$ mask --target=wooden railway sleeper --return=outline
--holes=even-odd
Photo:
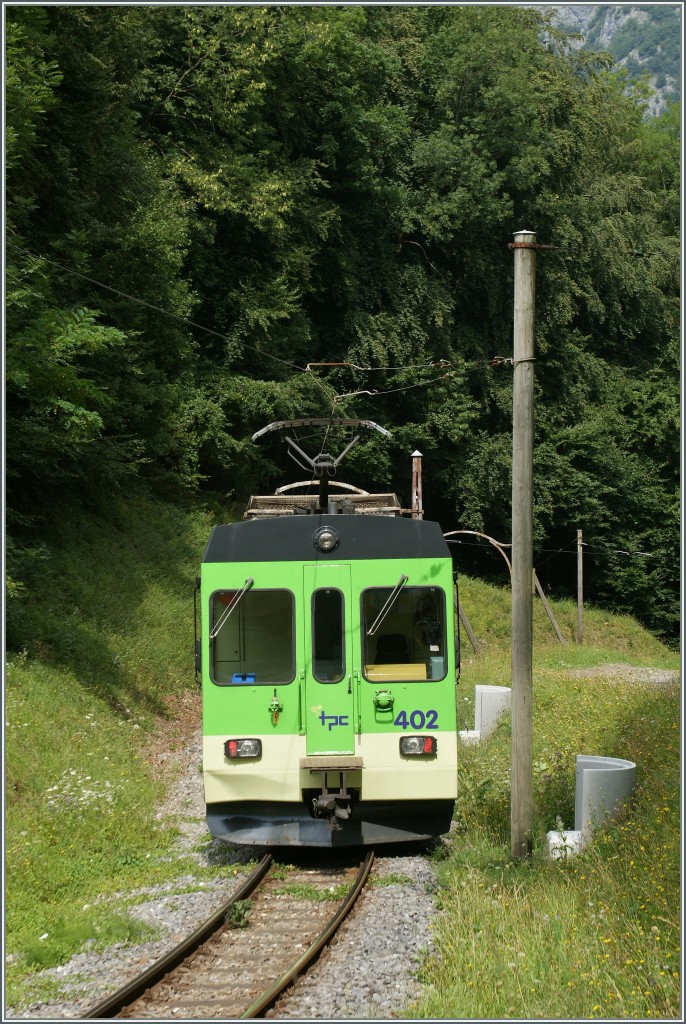
[[[272,856],[267,854],[228,901],[210,918],[166,955],[156,962],[146,971],[86,1012],[80,1019],[105,1019],[115,1017],[119,1012],[139,998],[196,950],[222,925],[231,906],[235,903],[247,897],[260,883],[268,872],[272,862]]]
[[[362,864],[358,875],[346,898],[328,924],[314,941],[290,969],[261,997],[256,1001],[241,1015],[241,1019],[258,1018],[275,1003],[277,999],[287,987],[297,980],[298,976],[314,961],[351,909],[365,885],[374,861],[374,852],[370,851]]]
[[[121,1013],[123,1017],[141,997],[145,1005],[155,998],[151,989],[161,983],[162,992],[168,999],[173,1012],[181,1011],[178,1019],[188,1019],[183,1011],[204,1010],[206,1019],[234,1019],[240,1014],[242,981],[236,977],[231,992],[224,992],[222,984],[210,978],[205,980],[206,990],[202,995],[185,986],[196,970],[189,964],[181,971],[186,977],[184,981],[165,984],[165,979],[170,969],[177,968],[193,949],[194,963],[206,956],[217,961],[219,976],[227,970],[227,962],[223,956],[216,957],[204,944],[214,932],[227,910],[226,904],[222,909],[185,941],[136,979],[89,1011],[83,1018],[110,1018]],[[277,980],[272,981],[269,988],[242,1013],[242,1018],[253,1018],[263,1016],[265,1010],[273,1006],[280,994],[302,974],[317,957],[354,904],[363,889],[372,867],[375,854],[371,850],[361,866],[354,883],[338,910],[298,960]],[[255,888],[265,875],[271,862],[271,856],[266,856],[232,899],[242,898],[247,895],[248,884]]]

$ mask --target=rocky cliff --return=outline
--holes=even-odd
[[[666,3],[650,5],[611,4],[599,5],[586,4],[568,5],[537,5],[554,12],[557,26],[580,36],[573,44],[587,50],[603,50],[610,53],[618,66],[626,67],[631,77],[636,79],[647,73],[654,93],[647,110],[650,115],[658,115],[670,99],[680,99],[681,65],[681,4]]]

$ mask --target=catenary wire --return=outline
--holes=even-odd
[[[280,364],[299,373],[309,373],[332,402],[329,418],[333,419],[336,404],[344,398],[365,394],[376,397],[430,385],[453,376],[461,370],[484,366],[484,361],[471,361],[458,364],[448,360],[440,360],[436,363],[424,363],[405,366],[365,367],[350,363],[330,364],[312,362],[303,367],[261,350],[243,341],[237,341],[243,348]],[[338,365],[350,367],[360,372],[369,372],[414,369],[426,369],[435,366],[452,366],[453,370],[431,380],[384,391],[362,391],[341,395],[331,395],[324,382],[316,375],[311,373],[310,366]],[[198,329],[227,342],[228,336],[150,302],[67,267],[63,264],[44,255],[37,255],[26,248],[6,240],[7,246],[39,262],[43,261],[71,275],[184,324]],[[624,549],[595,549],[582,542],[584,554],[605,556],[620,555],[633,558],[644,558],[657,557],[655,552],[630,552]],[[541,549],[541,553],[550,553],[551,557],[557,554],[577,554],[567,549],[576,543],[576,539],[563,548],[555,549]],[[496,357],[489,361],[490,366],[513,362],[503,357]],[[451,540],[447,542],[483,548],[482,544]],[[320,455],[324,449],[332,423],[327,425]],[[635,256],[647,256],[655,254],[632,252]],[[538,568],[547,563],[550,559],[538,564]]]
[[[623,549],[594,549],[588,548],[583,544],[584,554],[595,555],[606,557],[617,555],[635,558],[643,557],[648,558],[660,557],[657,552],[630,552]],[[479,548],[490,551],[493,547],[487,543],[472,542],[446,538],[446,543]],[[576,552],[563,549],[541,549],[542,553],[552,551],[553,554],[562,553],[576,556]]]
[[[206,333],[225,341],[229,340],[228,336],[150,302],[67,267],[63,264],[44,255],[38,255],[14,243],[6,242],[6,245],[24,254],[37,261],[43,261],[73,276],[127,299],[186,325],[196,328]],[[301,373],[306,373],[305,368],[257,348],[244,341],[237,341],[243,348]],[[313,378],[326,393],[328,398],[332,397],[323,381],[313,374]]]
[[[361,367],[352,363],[325,363],[309,362],[304,367],[259,349],[244,341],[235,341],[245,349],[297,372],[310,374],[325,393],[328,399],[334,401],[334,406],[340,399],[364,393],[383,395],[422,386],[428,386],[443,377],[401,388],[372,392],[353,392],[348,395],[332,396],[330,387],[317,375],[312,373],[310,366],[338,366],[349,367],[361,372],[391,371],[413,369],[426,369],[438,366],[446,367],[451,366],[454,371],[483,365],[483,361],[456,364],[448,360],[441,360],[431,363],[414,364],[402,367],[393,366],[381,367]],[[45,262],[68,274],[101,288],[185,325],[195,328],[224,341],[230,340],[228,336],[179,314],[175,313],[114,286],[105,283],[93,277],[74,270],[62,263],[44,255],[38,255],[23,247],[6,240],[6,245],[38,262]]]

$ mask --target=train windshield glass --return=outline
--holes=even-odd
[[[284,590],[252,590],[245,592],[237,603],[236,599],[240,592],[236,590],[224,590],[213,593],[211,601],[211,656],[212,678],[214,682],[223,685],[290,683],[295,675],[294,638],[294,598],[291,592]]]
[[[339,682],[343,677],[345,669],[344,644],[344,601],[342,592],[335,589],[328,588],[315,591],[312,596],[312,635],[313,657],[313,675],[319,682],[330,683]]]
[[[444,595],[440,588],[405,586],[397,595],[390,610],[375,633],[369,634],[383,607],[393,593],[394,587],[368,589],[362,595],[363,631],[363,660],[365,677],[372,682],[396,680],[419,681],[444,679],[447,673],[445,611]]]

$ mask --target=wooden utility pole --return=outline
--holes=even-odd
[[[537,575],[534,569],[533,576],[535,589],[540,598],[558,639],[561,644],[565,644],[566,641],[556,621],[550,605],[545,596],[544,592]]]
[[[577,533],[577,642],[583,645],[583,543],[582,530],[578,528]]]
[[[536,233],[521,230],[514,235],[514,313],[512,509],[512,683],[511,814],[511,853],[514,859],[524,859],[532,853],[532,760],[533,738],[532,719],[533,587],[533,444]]]

